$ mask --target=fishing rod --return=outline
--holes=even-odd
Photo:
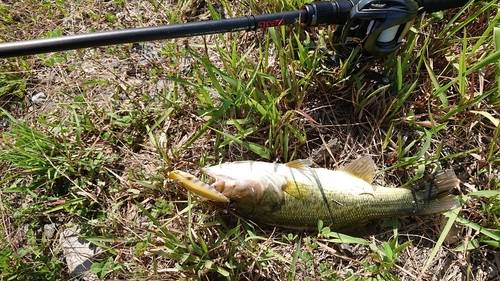
[[[348,55],[354,48],[359,46],[363,53],[371,56],[382,57],[390,54],[399,48],[405,34],[418,14],[424,11],[429,13],[462,6],[470,0],[337,0],[306,3],[300,10],[227,19],[203,21],[150,27],[136,28],[91,33],[15,42],[0,43],[0,58],[14,57],[85,48],[177,38],[211,34],[242,31],[253,31],[260,29],[293,24],[300,24],[304,27],[312,27],[330,25],[338,25],[334,34],[333,44],[340,55]]]

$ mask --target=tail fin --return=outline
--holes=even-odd
[[[421,210],[416,213],[416,215],[427,215],[445,212],[445,211],[449,211],[457,208],[461,206],[461,204],[457,196],[449,195],[444,197],[437,199],[432,200],[426,203]]]
[[[424,204],[420,210],[415,214],[420,215],[427,215],[451,210],[461,206],[459,199],[450,193],[458,186],[459,182],[453,170],[443,170],[435,173],[429,178],[424,178],[416,182],[411,188],[417,198],[423,199]]]

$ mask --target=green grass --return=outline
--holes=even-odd
[[[78,224],[81,236],[104,251],[93,259],[92,272],[102,279],[235,280],[429,280],[433,277],[470,280],[486,277],[477,268],[488,263],[500,244],[499,163],[500,53],[498,3],[477,2],[461,9],[418,17],[402,49],[386,58],[374,61],[357,61],[354,55],[335,65],[330,63],[332,27],[305,29],[299,26],[287,26],[249,33],[217,34],[211,36],[101,48],[2,60],[0,75],[1,125],[0,159],[0,278],[7,280],[66,280],[70,277],[56,236],[48,238],[41,229],[51,222],[60,230]],[[338,233],[319,223],[317,232],[302,232],[256,225],[209,202],[199,200],[167,179],[168,170],[179,169],[198,174],[201,167],[221,162],[240,160],[286,161],[309,157],[318,151],[324,151],[315,163],[319,166],[334,169],[363,154],[372,155],[379,168],[376,184],[401,187],[439,168],[453,168],[461,180],[462,209],[436,216],[380,220],[364,235]],[[174,6],[158,1],[128,1],[88,2],[68,1],[42,2],[33,0],[0,5],[0,40],[9,41],[101,30],[155,25],[221,17],[219,6],[224,7],[226,18],[298,9],[304,1],[228,2],[181,1]],[[392,84],[377,89],[369,76],[371,70],[390,77]],[[31,95],[44,91],[49,98],[44,104],[32,104]],[[465,270],[453,272],[448,269],[465,263]],[[314,40],[317,49],[305,48]],[[326,143],[338,143],[326,149]]]

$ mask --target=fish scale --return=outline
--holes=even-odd
[[[254,222],[296,229],[316,229],[319,220],[336,231],[357,226],[363,222],[372,219],[414,215],[424,215],[442,212],[457,208],[460,204],[458,198],[449,193],[458,185],[458,180],[452,170],[437,171],[428,180],[420,180],[410,188],[393,188],[373,185],[372,181],[375,173],[375,164],[370,157],[365,156],[358,159],[337,171],[311,167],[311,162],[307,160],[298,160],[283,164],[254,161],[231,162],[204,168],[202,172],[215,179],[212,185],[205,184],[197,180],[186,180],[187,177],[179,177],[177,173],[168,176],[174,179],[179,179],[182,186],[206,198],[222,202],[231,200],[230,206],[241,216]]]
[[[422,201],[414,200],[411,190],[394,188],[374,187],[362,179],[354,178],[346,172],[325,170],[326,169],[302,170],[298,171],[285,169],[282,174],[286,177],[291,177],[286,173],[295,173],[294,181],[288,182],[288,186],[284,187],[285,191],[281,203],[271,211],[264,210],[257,205],[246,208],[242,206],[236,207],[237,211],[244,217],[254,221],[272,225],[304,229],[316,228],[319,220],[333,229],[339,229],[350,228],[370,219],[407,215],[416,213],[425,206]],[[321,186],[327,201],[325,202],[319,186]],[[296,196],[299,191],[306,193],[300,196]],[[314,171],[317,175],[312,177],[310,171]],[[320,185],[315,181],[317,176],[320,180]],[[346,183],[350,184],[348,188],[343,187]],[[336,180],[327,180],[331,178]]]

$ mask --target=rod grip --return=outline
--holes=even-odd
[[[465,5],[469,0],[415,0],[419,6],[419,7],[423,8],[423,10],[429,13],[445,10],[447,9],[460,7]]]

